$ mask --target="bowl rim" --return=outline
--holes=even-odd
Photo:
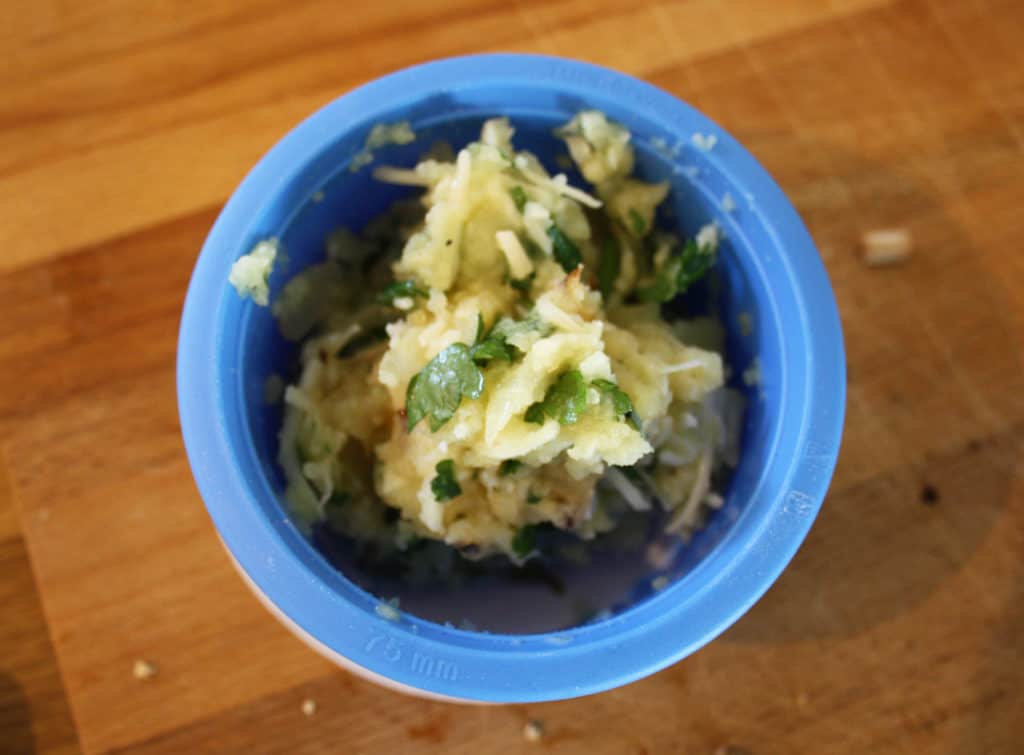
[[[729,627],[770,587],[796,552],[818,512],[833,473],[841,439],[846,393],[845,355],[838,311],[828,278],[810,235],[792,205],[765,169],[724,129],[684,102],[650,84],[623,73],[575,60],[527,54],[482,54],[437,60],[391,73],[340,96],[295,127],[260,160],[233,193],[211,229],[193,271],[181,319],[178,348],[177,385],[180,421],[188,458],[203,501],[229,554],[263,602],[300,636],[331,659],[388,686],[441,699],[496,702],[525,702],[563,699],[599,692],[643,678],[691,654]],[[684,596],[674,586],[608,621],[559,633],[522,636],[464,632],[403,615],[397,623],[380,617],[369,602],[339,593],[337,579],[298,555],[282,533],[291,522],[271,521],[254,499],[267,491],[238,465],[224,414],[224,377],[217,369],[220,339],[210,320],[231,293],[226,274],[242,241],[251,237],[255,220],[297,172],[355,122],[362,122],[368,112],[380,111],[468,84],[507,83],[607,97],[609,90],[634,113],[686,137],[696,132],[717,136],[715,148],[695,155],[757,201],[749,206],[775,241],[775,265],[789,278],[806,348],[805,373],[784,377],[784,392],[800,387],[801,412],[785,412],[792,441],[787,455],[775,476],[776,489],[763,494],[757,518],[741,517],[727,536],[727,547],[716,547],[696,568],[705,578],[698,590]]]

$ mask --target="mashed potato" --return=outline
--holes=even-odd
[[[703,275],[713,262],[720,235],[709,225],[692,242],[655,230],[655,214],[669,187],[631,178],[634,156],[628,131],[594,110],[579,114],[558,132],[592,191],[570,186],[565,175],[551,175],[532,153],[514,150],[512,125],[502,117],[485,122],[479,140],[463,147],[451,160],[425,159],[413,168],[378,167],[374,175],[383,181],[423,187],[421,203],[401,205],[357,236],[342,230],[328,239],[328,260],[290,280],[273,304],[284,335],[303,340],[300,378],[287,388],[279,458],[288,483],[287,497],[297,519],[308,524],[322,519],[354,538],[400,549],[417,538],[440,541],[475,555],[501,553],[521,562],[535,552],[534,528],[545,525],[588,538],[616,526],[607,490],[634,508],[649,509],[653,499],[670,512],[670,527],[681,530],[699,525],[698,511],[709,495],[711,473],[725,458],[726,428],[720,407],[724,365],[713,336],[700,346],[680,336],[717,326],[665,321],[661,308]],[[274,257],[258,245],[251,258],[238,261],[231,281],[261,304],[267,303],[266,280]]]

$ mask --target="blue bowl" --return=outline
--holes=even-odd
[[[242,182],[215,223],[196,265],[183,312],[178,353],[178,396],[183,436],[197,485],[223,542],[243,576],[269,609],[313,647],[352,671],[402,691],[448,700],[518,702],[563,699],[607,690],[636,680],[684,658],[727,629],[767,590],[796,552],[820,507],[837,458],[845,404],[845,366],[841,327],[830,285],[811,238],[778,185],[737,141],[696,110],[647,83],[617,72],[571,60],[525,55],[480,55],[432,62],[389,75],[344,95],[309,118],[278,143]],[[374,182],[366,169],[348,170],[374,123],[410,120],[418,141],[378,151],[378,162],[409,166],[439,137],[457,145],[474,138],[485,118],[507,114],[517,128],[516,146],[534,150],[549,163],[560,149],[550,130],[586,107],[600,109],[632,130],[640,175],[673,183],[669,215],[687,234],[715,218],[728,237],[719,258],[721,284],[715,301],[728,330],[727,357],[736,375],[756,362],[761,381],[748,392],[741,461],[729,486],[725,502],[672,565],[673,583],[659,592],[636,588],[609,618],[553,632],[518,634],[460,630],[407,612],[390,621],[378,614],[379,600],[329,564],[289,519],[282,504],[282,478],[275,462],[279,410],[263,404],[263,383],[269,373],[286,373],[296,347],[282,340],[268,311],[240,299],[226,282],[232,262],[261,238],[282,238],[290,263],[271,278],[272,296],[289,276],[321,258],[325,232],[341,224],[357,228],[402,195],[403,189]],[[495,585],[481,599],[488,605],[516,604],[515,586]],[[693,143],[693,134],[716,136],[713,148]],[[753,329],[739,327],[749,314]],[[480,604],[480,594],[463,600]]]

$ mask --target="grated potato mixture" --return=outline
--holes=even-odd
[[[620,507],[649,511],[654,500],[668,511],[669,528],[681,533],[699,526],[715,469],[735,463],[741,410],[734,395],[723,390],[722,329],[713,318],[668,322],[661,308],[703,275],[713,263],[720,239],[717,226],[707,225],[689,242],[655,229],[655,213],[669,192],[668,183],[646,183],[632,177],[634,154],[629,132],[594,110],[580,113],[557,132],[592,191],[571,186],[564,174],[551,175],[533,154],[513,148],[514,128],[504,117],[485,122],[480,137],[449,159],[427,157],[412,168],[377,167],[376,178],[423,188],[422,199],[400,203],[357,235],[341,229],[327,239],[327,260],[290,279],[272,305],[284,335],[302,342],[300,376],[284,391],[285,413],[278,457],[288,482],[287,498],[297,519],[308,524],[324,519],[341,533],[401,550],[422,539],[440,541],[474,555],[503,554],[520,563],[535,553],[534,529],[545,525],[589,538],[614,528]],[[231,282],[263,305],[272,256],[265,242],[237,263]]]

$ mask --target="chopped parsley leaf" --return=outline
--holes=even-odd
[[[582,263],[582,255],[576,246],[555,223],[547,229],[547,234],[553,245],[553,256],[566,273],[570,273]]]
[[[428,297],[428,292],[420,287],[415,281],[411,280],[397,281],[393,282],[387,286],[377,295],[377,301],[383,304],[392,304],[395,299],[401,298]]]
[[[528,200],[529,201],[524,189],[521,186],[517,185],[511,188],[509,192],[517,208],[522,213]]]
[[[512,540],[512,549],[517,557],[524,558],[533,552],[536,547],[536,529],[534,525],[527,525],[518,530]]]
[[[473,399],[479,398],[483,390],[484,378],[472,355],[469,347],[461,343],[455,343],[443,350],[412,378],[407,389],[405,404],[408,430],[412,430],[419,421],[429,416],[431,431],[436,432],[453,416],[464,396]]]
[[[544,256],[544,252],[532,239],[525,235],[521,235],[519,239],[528,257],[532,260],[536,261],[542,259]]]
[[[715,249],[710,246],[699,247],[694,240],[688,240],[680,254],[672,255],[657,273],[652,283],[638,290],[639,297],[646,301],[666,303],[684,292],[707,273],[714,261]]]
[[[545,414],[556,420],[562,425],[568,425],[576,423],[586,407],[586,383],[579,370],[571,370],[561,374],[553,385],[549,387],[544,399],[541,403]]]
[[[462,490],[455,477],[455,467],[453,459],[447,459],[438,463],[435,467],[437,474],[431,482],[431,489],[435,497],[438,502],[444,502],[461,495]]]
[[[628,212],[628,216],[631,229],[633,233],[636,237],[643,237],[647,230],[647,225],[641,214],[635,208],[630,208]]]
[[[484,321],[482,313],[478,313],[476,334],[474,340],[474,345],[479,344],[483,338],[485,332],[485,328]]]
[[[538,402],[531,405],[526,411],[524,417],[524,422],[543,425],[545,420],[544,415],[543,402]]]
[[[535,271],[526,277],[519,279],[509,278],[508,285],[526,295],[528,295],[531,291],[533,282],[536,276]]]
[[[516,474],[523,465],[523,463],[516,459],[508,459],[503,461],[499,467],[499,476],[508,476]]]

